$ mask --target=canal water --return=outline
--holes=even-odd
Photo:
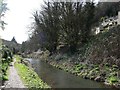
[[[69,73],[62,70],[60,70],[42,61],[38,59],[28,59],[30,63],[34,69],[36,73],[40,76],[41,79],[53,88],[109,88],[109,87],[104,85],[101,83],[96,82],[91,80],[80,78],[82,77],[78,77],[74,75]],[[116,89],[111,89],[114,90]]]

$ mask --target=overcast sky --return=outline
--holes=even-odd
[[[6,12],[5,18],[5,22],[9,24],[7,25],[6,26],[4,31],[0,30],[0,34],[1,38],[8,40],[11,40],[13,37],[14,35],[18,43],[22,43],[22,41],[24,41],[28,39],[28,33],[27,35],[28,28],[27,28],[30,24],[32,21],[33,20],[29,17],[32,17],[32,13],[36,10],[41,8],[40,5],[43,4],[43,0],[7,0],[6,2],[8,3],[7,7],[10,9]]]

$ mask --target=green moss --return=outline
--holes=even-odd
[[[74,69],[75,71],[79,71],[87,67],[85,66],[87,65],[79,64],[75,66]]]
[[[117,82],[118,82],[118,78],[114,76],[110,76],[112,77],[107,78],[109,84],[113,84]]]
[[[27,87],[31,89],[32,87],[37,88],[50,88],[50,86],[49,86],[41,80],[37,74],[35,73],[37,72],[35,72],[31,69],[25,65],[17,62],[15,64],[15,66],[17,69],[18,73],[20,76],[22,80]],[[17,57],[17,61],[19,61],[18,58],[19,59],[21,58],[17,56]]]
[[[7,79],[8,81],[8,76],[7,75],[3,75],[2,79],[6,81]]]

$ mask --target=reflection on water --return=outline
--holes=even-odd
[[[42,61],[38,59],[28,59],[32,65],[32,66],[43,81],[45,82],[53,88],[106,88],[108,87],[100,83],[98,83],[94,81],[84,79],[71,74],[66,72],[62,70],[60,70]]]

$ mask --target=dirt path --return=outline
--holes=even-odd
[[[13,63],[12,61],[12,64],[9,69],[9,79],[6,83],[5,81],[5,88],[25,88],[25,87],[22,82],[14,66],[15,59]]]

